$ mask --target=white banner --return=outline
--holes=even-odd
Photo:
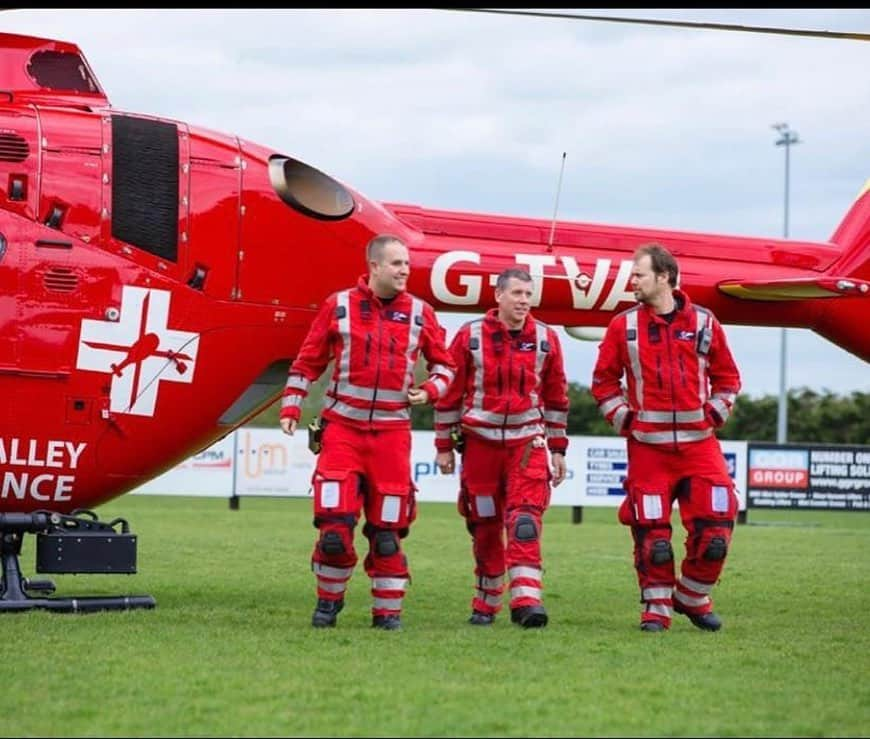
[[[278,429],[243,427],[186,461],[133,491],[138,493],[229,497],[233,495],[278,496],[308,496],[316,458],[307,448],[307,430],[300,430],[291,438]],[[626,471],[625,440],[619,437],[571,436],[566,457],[567,479],[552,491],[551,505],[617,507],[624,493],[622,484]],[[412,436],[411,473],[421,502],[452,502],[456,500],[459,484],[459,468],[451,475],[442,475],[435,464],[434,431],[413,431]],[[736,482],[741,511],[746,509],[745,483],[747,470],[747,443],[742,441],[721,441],[723,451],[731,476]],[[456,456],[461,470],[461,455]]]

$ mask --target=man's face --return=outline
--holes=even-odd
[[[498,307],[498,314],[501,321],[511,328],[521,328],[530,310],[530,302],[533,294],[532,283],[523,281],[513,277],[508,280],[507,285],[504,290],[495,289],[495,297]]]
[[[408,249],[398,242],[390,242],[385,247],[378,262],[369,262],[372,289],[378,297],[390,298],[405,290],[410,270]]]
[[[651,303],[669,289],[667,274],[657,274],[652,270],[651,258],[647,253],[635,260],[630,280],[630,284],[636,300],[642,303]]]

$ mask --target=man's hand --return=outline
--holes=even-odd
[[[556,487],[565,479],[567,468],[564,453],[551,453],[551,457],[553,477],[553,486]]]
[[[407,395],[410,405],[422,405],[427,403],[429,399],[428,393],[425,389],[419,388],[409,388]]]
[[[280,418],[279,423],[281,428],[284,433],[292,436],[296,429],[297,425],[297,421],[293,419],[287,418]]]
[[[455,467],[455,456],[453,451],[438,452],[436,456],[436,463],[439,469],[442,474],[453,474]]]

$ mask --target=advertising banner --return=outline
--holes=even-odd
[[[593,506],[618,506],[625,492],[622,485],[626,475],[627,465],[626,441],[623,437],[586,436],[572,437],[571,445],[577,456],[577,467],[581,480],[574,485],[580,492],[579,502],[572,505]],[[747,466],[747,443],[742,441],[724,441],[720,442],[730,475],[734,482],[739,501],[739,509],[745,511],[747,504],[744,488]]]
[[[133,491],[153,494],[230,496],[308,496],[317,458],[307,447],[307,431],[299,430],[293,437],[283,434],[279,429],[242,427],[202,452]],[[623,496],[622,482],[626,473],[625,440],[619,437],[571,436],[566,458],[567,473],[565,481],[552,491],[551,505],[617,507]],[[416,486],[418,501],[455,502],[458,494],[462,456],[457,454],[457,470],[449,475],[441,474],[435,462],[434,431],[413,431],[412,435],[411,478]],[[741,511],[746,505],[742,481],[746,479],[746,442],[724,441],[721,445],[732,476],[736,480]]]
[[[749,507],[830,509],[835,510],[870,510],[870,446],[829,445],[781,445],[750,443],[747,489]]]

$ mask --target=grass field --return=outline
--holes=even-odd
[[[570,508],[551,508],[544,522],[545,600],[551,619],[548,628],[523,631],[502,614],[491,629],[467,625],[472,587],[470,542],[452,504],[424,503],[406,546],[413,575],[400,633],[371,630],[369,582],[359,564],[337,629],[315,630],[308,625],[315,598],[309,559],[314,536],[308,499],[242,499],[240,510],[230,511],[226,499],[127,495],[97,510],[102,518],[125,517],[139,538],[139,574],[133,576],[55,575],[56,596],[150,594],[158,600],[156,610],[71,615],[34,611],[0,616],[5,635],[4,669],[7,697],[2,736],[479,736],[726,736],[813,737],[868,736],[870,722],[870,515],[862,513],[750,510],[748,524],[737,526],[732,552],[714,598],[725,625],[719,633],[701,632],[680,616],[669,633],[651,635],[638,630],[639,604],[628,530],[616,523],[614,509],[585,509],[583,524],[571,524]],[[25,576],[36,577],[31,536],[20,559]],[[682,551],[682,530],[675,520],[675,549]]]

